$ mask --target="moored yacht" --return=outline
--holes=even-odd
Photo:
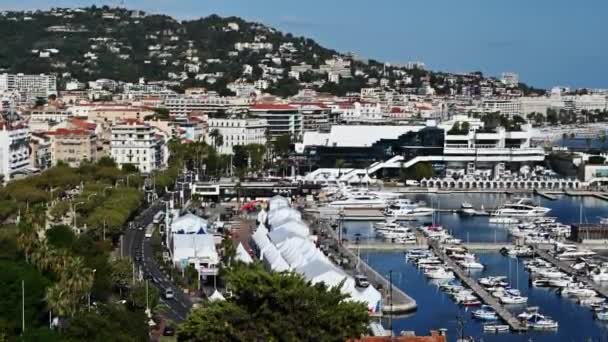
[[[538,206],[533,205],[528,199],[521,199],[514,203],[506,203],[503,207],[496,210],[493,215],[497,216],[508,217],[518,217],[522,218],[543,216],[549,213],[551,209],[549,208]]]
[[[386,207],[386,201],[377,197],[365,195],[360,195],[362,196],[357,196],[345,198],[334,201],[329,204],[330,207],[345,209],[380,209]]]

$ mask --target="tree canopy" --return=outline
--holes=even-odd
[[[348,300],[337,288],[328,288],[322,283],[312,285],[299,275],[292,273],[277,273],[265,271],[261,265],[238,265],[227,271],[226,280],[233,296],[226,301],[215,301],[193,310],[178,330],[178,341],[344,341],[350,338],[356,338],[365,332],[370,319],[365,305]]]

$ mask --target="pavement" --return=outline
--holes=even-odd
[[[145,279],[149,279],[149,286],[154,286],[159,290],[161,303],[165,304],[168,308],[165,312],[166,318],[175,322],[181,322],[185,319],[192,306],[192,301],[182,290],[174,285],[166,274],[161,271],[153,256],[150,240],[145,238],[145,227],[151,223],[155,214],[164,209],[164,203],[160,201],[156,201],[143,211],[132,221],[133,225],[132,228],[128,228],[123,238],[123,248],[122,255],[131,257],[137,269],[141,270]],[[165,299],[164,294],[167,289],[172,289],[174,293],[174,299]],[[138,227],[142,227],[141,231]]]

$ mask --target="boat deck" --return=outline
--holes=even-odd
[[[447,266],[451,268],[458,278],[477,294],[485,304],[489,305],[497,314],[501,318],[508,324],[512,331],[520,332],[528,330],[528,327],[509,311],[505,307],[474,279],[472,278],[458,265],[441,250],[441,246],[435,242],[429,244],[434,251],[434,252]]]

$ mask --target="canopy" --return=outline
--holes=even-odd
[[[297,210],[287,207],[271,210],[268,214],[268,223],[273,229],[282,224],[289,221],[301,221],[301,213]]]
[[[261,252],[261,258],[264,262],[271,270],[279,272],[285,271],[289,270],[289,266],[287,262],[283,258],[280,253],[277,249],[273,244],[270,244],[264,248]]]
[[[206,234],[207,229],[208,225],[208,221],[193,214],[190,213],[183,216],[176,218],[171,224],[171,232],[178,234]]]
[[[203,260],[208,263],[213,264],[219,263],[219,257],[216,250],[214,238],[212,235],[202,234],[175,234],[173,237],[173,258],[175,262],[179,262],[193,258]]]
[[[213,293],[208,297],[209,302],[224,301],[225,301],[225,298],[216,288]]]
[[[268,202],[269,210],[273,210],[285,207],[289,207],[290,206],[289,201],[288,199],[282,196],[277,195],[277,196],[272,197]]]
[[[249,264],[253,262],[253,260],[250,255],[245,249],[241,242],[238,244],[236,251],[236,260],[240,261],[244,263]]]

